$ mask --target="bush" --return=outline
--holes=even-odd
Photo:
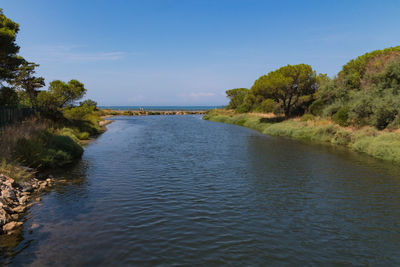
[[[332,118],[333,121],[341,126],[348,126],[349,122],[349,116],[350,108],[347,106],[343,106],[345,107],[341,107],[336,114],[333,115]]]
[[[76,158],[80,157],[83,153],[83,148],[72,139],[70,137],[66,136],[62,136],[54,135],[50,140],[49,147],[56,150],[60,150],[65,152],[72,156],[72,158]]]
[[[81,132],[83,133],[79,133],[77,137],[81,140],[85,140],[89,139],[90,135],[88,132]]]
[[[302,121],[310,121],[315,120],[315,116],[311,114],[305,114],[299,119]]]
[[[383,103],[377,107],[371,119],[372,119],[372,123],[377,129],[382,130],[384,129],[396,118],[397,114],[397,110],[391,106],[390,106]]]
[[[318,116],[322,115],[323,110],[324,106],[324,102],[320,99],[315,101],[310,105],[309,110],[309,112],[313,115]]]
[[[54,135],[47,131],[45,131],[31,139],[22,138],[17,141],[14,153],[14,157],[22,163],[35,168],[44,168],[61,166],[70,163],[75,159],[80,158],[83,153],[82,147],[71,138],[67,136]]]

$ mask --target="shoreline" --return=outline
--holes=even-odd
[[[32,174],[30,178],[20,182],[13,179],[15,178],[0,172],[0,237],[19,233],[24,222],[25,221],[24,216],[27,210],[32,206],[41,201],[41,194],[47,191],[59,183],[63,183],[67,182],[63,179],[54,178],[50,173],[52,169],[47,169],[40,171],[28,167],[20,166],[19,168],[27,173]],[[98,123],[101,129],[100,133],[87,139],[79,140],[79,144],[84,148],[107,130],[107,125],[113,122],[113,120],[104,120],[104,116]],[[66,165],[59,168],[68,168],[69,164]]]
[[[372,127],[355,128],[347,127],[342,127],[329,120],[316,117],[302,117],[283,120],[283,118],[271,116],[267,114],[241,113],[236,113],[231,110],[215,110],[207,112],[203,119],[222,123],[233,124],[249,128],[271,136],[278,136],[298,140],[309,141],[315,143],[324,143],[342,146],[354,151],[369,155],[377,159],[388,161],[396,164],[400,164],[400,131],[391,132],[387,131],[380,131]]]

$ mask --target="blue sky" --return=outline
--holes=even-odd
[[[369,51],[400,45],[400,1],[355,1],[313,1],[309,0],[287,1],[228,0],[196,1],[183,0],[135,1],[112,0],[102,1],[2,0],[1,5],[6,16],[19,23],[21,28],[17,41],[21,48],[20,54],[30,61],[40,64],[38,71],[48,82],[55,79],[67,80],[77,79],[84,83],[88,91],[87,96],[102,105],[215,105],[226,104],[225,90],[240,87],[250,87],[258,77],[284,65],[303,63],[310,64],[317,72],[335,75],[347,61]]]

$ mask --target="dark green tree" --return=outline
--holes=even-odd
[[[56,111],[59,109],[69,106],[74,105],[74,103],[80,99],[86,94],[86,90],[83,84],[76,80],[72,80],[67,83],[59,80],[55,80],[50,83],[48,91],[43,91],[39,93],[37,98],[39,106],[44,109],[50,111]]]
[[[245,88],[238,88],[236,89],[226,90],[227,97],[230,98],[230,101],[227,107],[229,109],[235,109],[239,107],[242,104],[245,97],[248,94],[249,90]]]
[[[27,62],[25,61],[18,69],[17,74],[14,79],[12,79],[9,83],[15,87],[15,88],[20,90],[24,90],[29,99],[31,106],[36,106],[36,98],[38,91],[36,90],[42,87],[45,86],[44,77],[34,77],[35,72],[35,68],[39,66],[38,64]]]
[[[304,97],[310,98],[315,92],[318,86],[316,73],[311,67],[310,65],[302,64],[296,65],[288,65],[262,76],[256,81],[250,91],[256,96],[261,95],[266,99],[270,98],[281,105],[286,117],[292,116],[292,111],[298,108],[300,104],[304,104]]]
[[[0,87],[2,98],[2,105],[11,105],[15,104],[15,98],[16,94],[11,92],[12,88],[7,87],[6,83],[15,76],[18,68],[22,63],[24,59],[16,54],[19,52],[19,46],[15,43],[17,34],[19,30],[19,25],[10,19],[5,16],[2,9],[0,9]],[[7,95],[11,98],[6,98]]]

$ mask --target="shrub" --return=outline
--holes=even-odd
[[[14,151],[14,157],[22,163],[35,168],[44,168],[61,166],[70,163],[75,159],[81,157],[83,150],[81,146],[68,136],[54,135],[47,131],[45,131],[30,139],[22,138],[17,141]]]
[[[79,133],[77,137],[81,140],[85,140],[89,139],[90,135],[88,132],[83,132]]]
[[[322,115],[323,110],[324,106],[324,102],[320,99],[318,99],[311,104],[309,108],[309,112],[313,115],[318,116]]]
[[[315,116],[311,114],[305,114],[299,119],[302,121],[310,121],[315,120]]]
[[[384,104],[386,103],[383,103],[377,107],[371,119],[372,119],[372,123],[376,128],[380,130],[384,129],[395,119],[397,114],[397,110],[391,106],[387,105]]]
[[[49,144],[50,148],[55,149],[56,151],[60,150],[65,152],[72,156],[72,158],[76,158],[80,157],[83,153],[83,149],[80,145],[73,141],[74,140],[67,136],[61,136],[55,135],[50,139],[50,143]]]
[[[339,109],[338,112],[333,115],[332,118],[333,121],[341,126],[348,126],[349,122],[349,115],[350,109],[348,106],[344,106]]]

